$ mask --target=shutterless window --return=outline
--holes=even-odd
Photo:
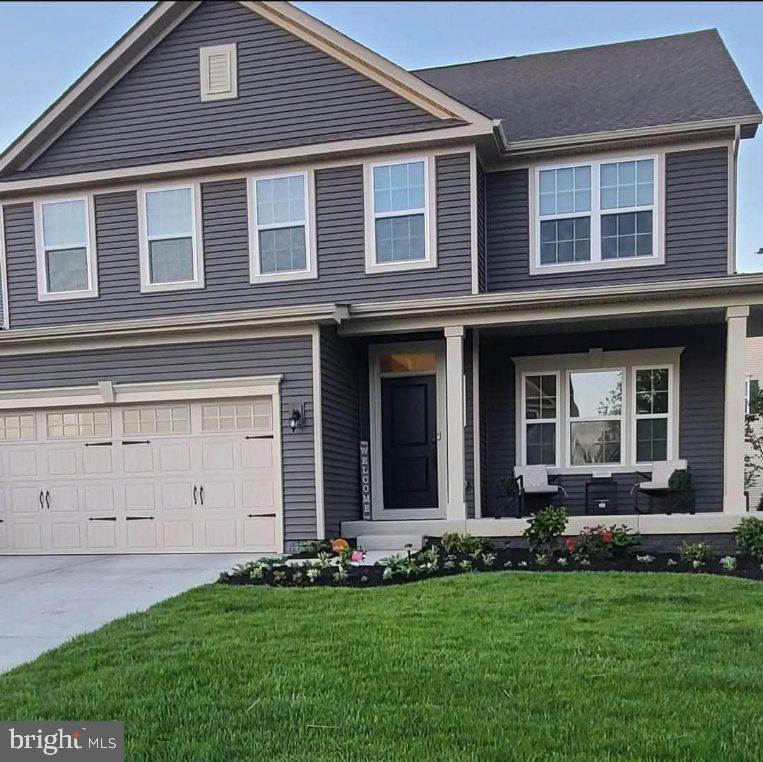
[[[569,465],[600,464],[620,464],[622,459],[623,370],[603,370],[573,372],[569,373]]]
[[[636,462],[643,463],[668,460],[668,437],[670,409],[670,372],[668,368],[655,368],[651,369],[636,369],[635,374],[635,415],[636,437]]]
[[[654,157],[619,161],[595,161],[581,165],[538,169],[537,175],[537,219],[535,231],[538,239],[535,256],[538,268],[568,266],[636,260],[655,256],[655,238],[656,186]]]
[[[306,272],[309,267],[309,253],[307,175],[303,173],[287,176],[257,179],[253,181],[255,202],[254,207],[254,229],[256,266],[253,274],[266,276],[287,273]]]
[[[146,191],[145,196],[145,209],[148,268],[149,284],[169,284],[197,281],[194,206],[194,193],[191,187],[180,188]]]
[[[90,245],[89,238],[88,205],[86,198],[53,202],[42,202],[40,210],[45,293],[54,294],[85,292],[91,291]]]
[[[416,161],[374,166],[372,172],[373,191],[372,196],[375,251],[375,263],[380,264],[427,260],[426,227],[426,163],[422,160]]]
[[[524,392],[525,464],[530,465],[556,465],[557,459],[556,449],[558,417],[558,386],[556,374],[529,374],[524,376]]]

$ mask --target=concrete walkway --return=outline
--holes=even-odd
[[[0,557],[0,673],[25,662],[79,634],[94,630],[114,619],[144,609],[193,587],[214,581],[220,572],[247,560],[258,558],[256,554],[170,554],[164,555],[102,556],[46,556]]]

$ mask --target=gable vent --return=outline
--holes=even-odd
[[[200,75],[201,97],[202,101],[229,99],[237,97],[237,57],[235,44],[204,47],[200,48]]]

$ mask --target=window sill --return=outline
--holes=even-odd
[[[293,281],[297,282],[307,280],[313,280],[318,278],[317,272],[311,270],[302,270],[304,271],[283,272],[268,274],[262,274],[250,273],[250,283],[254,285],[289,282]]]
[[[97,289],[73,292],[54,292],[50,293],[42,292],[38,292],[38,302],[69,301],[98,298],[99,294]]]
[[[202,281],[182,281],[184,282],[164,283],[153,284],[145,283],[141,283],[141,293],[153,293],[187,290],[194,290],[203,289],[206,284]]]
[[[391,272],[403,272],[413,270],[419,270],[436,269],[437,265],[436,261],[428,259],[422,260],[412,260],[400,262],[393,262],[381,264],[376,263],[366,262],[365,273],[369,275],[379,274]]]
[[[550,265],[541,265],[530,262],[530,275],[559,274],[580,272],[603,271],[614,269],[622,269],[638,267],[654,267],[666,264],[664,255],[656,255],[612,260],[590,261]]]

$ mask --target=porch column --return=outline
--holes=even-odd
[[[724,434],[724,488],[723,509],[725,513],[741,514],[746,510],[744,491],[744,466],[745,444],[744,438],[745,408],[744,382],[745,378],[745,347],[747,335],[747,318],[749,314],[749,307],[729,307],[726,311],[727,333],[725,383]]]
[[[466,507],[464,497],[465,463],[464,428],[464,394],[465,390],[464,377],[463,352],[464,326],[449,326],[444,329],[446,344],[446,387],[447,409],[447,447],[448,485],[447,520],[466,520]]]

